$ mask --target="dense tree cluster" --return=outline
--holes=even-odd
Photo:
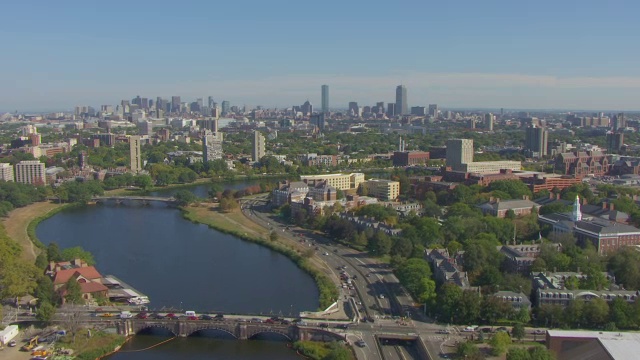
[[[25,206],[35,202],[43,201],[46,197],[46,187],[35,187],[31,185],[11,182],[0,181],[0,216],[4,216],[12,209]]]

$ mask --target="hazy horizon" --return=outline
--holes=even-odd
[[[500,1],[457,4],[402,1],[393,4],[381,1],[304,3],[285,0],[265,3],[244,1],[221,3],[200,1],[172,2],[163,0],[127,2],[118,0],[99,5],[72,0],[61,3],[7,2],[0,35],[5,50],[0,69],[4,85],[0,90],[0,108],[9,112],[44,111],[51,109],[71,109],[79,105],[115,105],[138,95],[150,98],[180,96],[184,102],[211,96],[219,103],[226,99],[233,105],[259,105],[283,108],[309,101],[319,108],[321,84],[330,85],[330,108],[340,108],[355,100],[361,105],[395,102],[395,86],[407,85],[409,106],[424,106],[435,103],[444,108],[579,109],[587,111],[626,111],[639,109],[640,87],[640,49],[632,45],[640,42],[640,26],[634,17],[640,5],[635,3],[566,2],[542,1],[531,3]]]

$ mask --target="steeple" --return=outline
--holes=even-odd
[[[582,219],[582,214],[580,208],[580,199],[578,195],[576,195],[576,198],[573,207],[572,215],[573,221],[581,221]]]

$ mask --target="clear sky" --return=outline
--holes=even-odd
[[[0,111],[28,111],[70,109],[77,105],[115,104],[138,95],[146,97],[181,95],[184,102],[211,95],[216,101],[229,100],[234,105],[257,105],[287,107],[309,100],[316,106],[320,106],[320,85],[330,85],[330,107],[343,107],[351,100],[363,105],[395,101],[395,86],[401,83],[408,87],[408,103],[413,106],[437,103],[442,107],[640,110],[640,1],[596,0],[483,1],[375,0],[274,1],[256,0],[209,1],[118,0],[100,1],[7,1],[3,2],[0,26]]]

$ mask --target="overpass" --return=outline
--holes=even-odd
[[[164,319],[123,319],[116,323],[118,334],[126,336],[133,335],[150,328],[160,328],[168,330],[176,336],[185,337],[195,334],[199,331],[208,330],[219,331],[230,335],[239,340],[247,340],[264,333],[278,334],[290,341],[306,340],[319,341],[336,341],[346,340],[344,335],[334,333],[326,329],[321,329],[303,326],[272,323],[239,321],[240,320],[226,319],[224,321],[208,320]]]
[[[126,201],[131,201],[152,202],[150,201],[159,202],[164,202],[170,204],[176,203],[176,199],[173,197],[148,196],[147,196],[92,196],[92,201],[98,202],[111,201],[115,201],[119,203]]]

